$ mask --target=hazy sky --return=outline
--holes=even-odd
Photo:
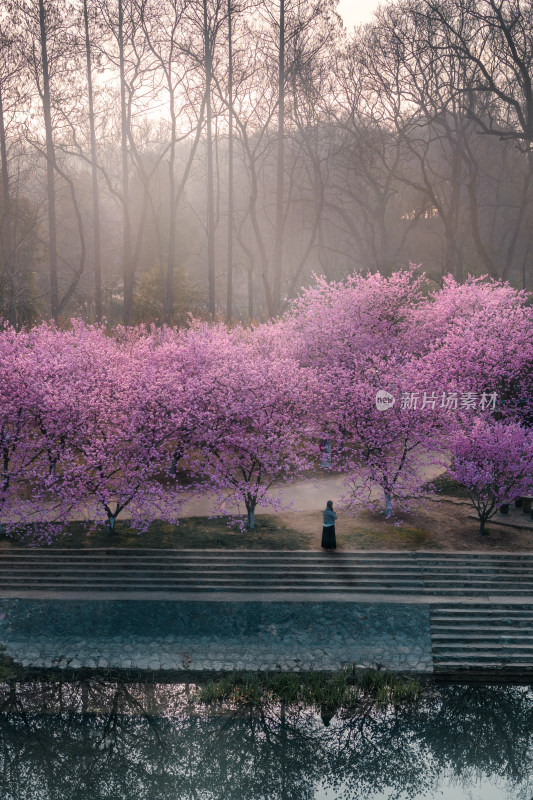
[[[338,12],[342,17],[347,28],[350,29],[357,23],[369,21],[373,11],[379,3],[379,0],[340,0],[337,8]]]

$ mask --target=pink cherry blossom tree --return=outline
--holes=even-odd
[[[469,278],[462,286],[448,276],[442,289],[429,295],[427,301],[414,307],[412,317],[413,349],[419,352],[418,369],[425,382],[441,391],[455,394],[459,411],[471,401],[468,417],[473,407],[483,412],[490,403],[500,416],[522,422],[530,427],[533,423],[533,308],[527,304],[527,295],[503,283],[486,279]],[[489,398],[496,394],[495,403]]]
[[[139,345],[142,340],[142,331],[124,332],[119,329],[113,337],[101,329],[76,323],[70,331],[53,331],[44,329],[34,347],[34,356],[41,365],[40,389],[41,403],[37,421],[48,442],[54,442],[59,462],[53,477],[53,492],[72,510],[79,514],[82,509],[91,521],[97,522],[103,516],[112,532],[119,515],[127,509],[137,527],[144,529],[153,517],[175,520],[179,514],[179,497],[171,496],[156,478],[162,463],[161,443],[165,438],[165,420],[160,413],[157,386],[145,353]],[[53,335],[53,349],[49,339]]]
[[[220,513],[230,503],[244,506],[247,513],[247,525],[252,530],[256,506],[282,507],[281,489],[283,485],[314,464],[318,444],[311,407],[318,388],[313,370],[300,367],[294,359],[278,352],[273,331],[244,331],[240,329],[229,331],[222,326],[201,325],[189,333],[188,346],[195,355],[195,387],[190,390],[195,399],[194,414],[196,421],[196,450],[201,456],[198,461],[198,469],[216,493],[216,510]]]
[[[340,444],[336,454],[337,463],[346,475],[346,484],[349,490],[344,499],[348,506],[362,506],[377,509],[384,506],[384,514],[389,517],[394,511],[409,510],[413,499],[424,493],[428,477],[443,468],[442,443],[444,427],[450,423],[434,400],[419,389],[416,371],[412,366],[390,358],[385,362],[376,358],[372,369],[367,369],[365,378],[355,376],[338,390],[336,407],[332,408],[338,428],[337,440]],[[384,391],[395,400],[384,408],[378,405],[377,394]]]
[[[427,289],[424,275],[417,276],[417,267],[413,264],[410,269],[398,272],[387,278],[378,273],[365,275],[356,273],[339,282],[331,282],[315,276],[313,285],[303,291],[293,304],[284,324],[287,345],[301,362],[330,373],[340,369],[362,373],[368,361],[377,356],[385,358],[403,351],[408,357],[412,350],[412,333],[411,316],[415,308],[423,302]]]
[[[25,491],[36,464],[43,457],[43,449],[39,434],[34,425],[33,404],[33,377],[31,373],[31,363],[28,357],[28,346],[27,335],[23,332],[19,333],[9,326],[5,326],[0,331],[0,533],[34,518],[37,504],[23,500]]]
[[[423,275],[417,278],[415,267],[387,278],[380,275],[355,275],[340,283],[330,283],[318,278],[314,286],[303,292],[285,323],[288,336],[292,336],[296,354],[302,364],[312,364],[318,367],[323,389],[319,406],[324,438],[332,439],[333,466],[345,473],[349,491],[345,498],[349,505],[375,506],[384,502],[385,513],[389,516],[394,508],[405,508],[427,480],[427,469],[433,465],[442,427],[441,414],[429,405],[423,409],[401,404],[401,396],[422,389],[414,363],[417,355],[412,346],[411,321],[413,310],[424,304],[426,287]],[[378,390],[390,391],[396,403],[386,411],[377,410],[376,397]],[[381,499],[376,499],[376,489],[381,491]]]
[[[465,487],[480,519],[480,535],[485,534],[485,524],[496,512],[501,505],[510,502],[520,495],[530,495],[533,491],[533,432],[516,423],[495,421],[487,416],[483,418],[477,418],[469,428],[455,430],[451,439],[452,464],[449,472],[452,477]]]

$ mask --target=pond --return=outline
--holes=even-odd
[[[212,800],[330,800],[334,798],[444,798],[448,800],[530,800],[533,794],[533,692],[528,685],[429,685],[420,701],[400,707],[379,707],[369,699],[353,710],[298,707],[272,703],[263,708],[229,705],[206,706],[189,700],[196,687],[186,684],[121,683],[94,679],[68,682],[7,682],[0,685],[0,796],[5,800]]]

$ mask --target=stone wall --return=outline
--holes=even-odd
[[[392,670],[425,672],[432,671],[429,607],[425,604],[332,602],[162,601],[103,601],[0,599],[0,642],[5,648],[5,654],[27,667],[148,669],[155,670],[335,670],[347,665],[374,666],[380,664]]]

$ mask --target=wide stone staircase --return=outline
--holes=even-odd
[[[464,601],[469,598],[508,602],[524,601],[533,603],[533,553],[512,554],[404,552],[375,552],[257,551],[121,549],[36,549],[0,551],[0,597],[29,597],[48,593],[105,597],[111,593],[125,597],[133,593],[144,596],[173,595],[271,595],[321,600],[332,595],[345,599],[366,597],[393,596],[402,599]]]

